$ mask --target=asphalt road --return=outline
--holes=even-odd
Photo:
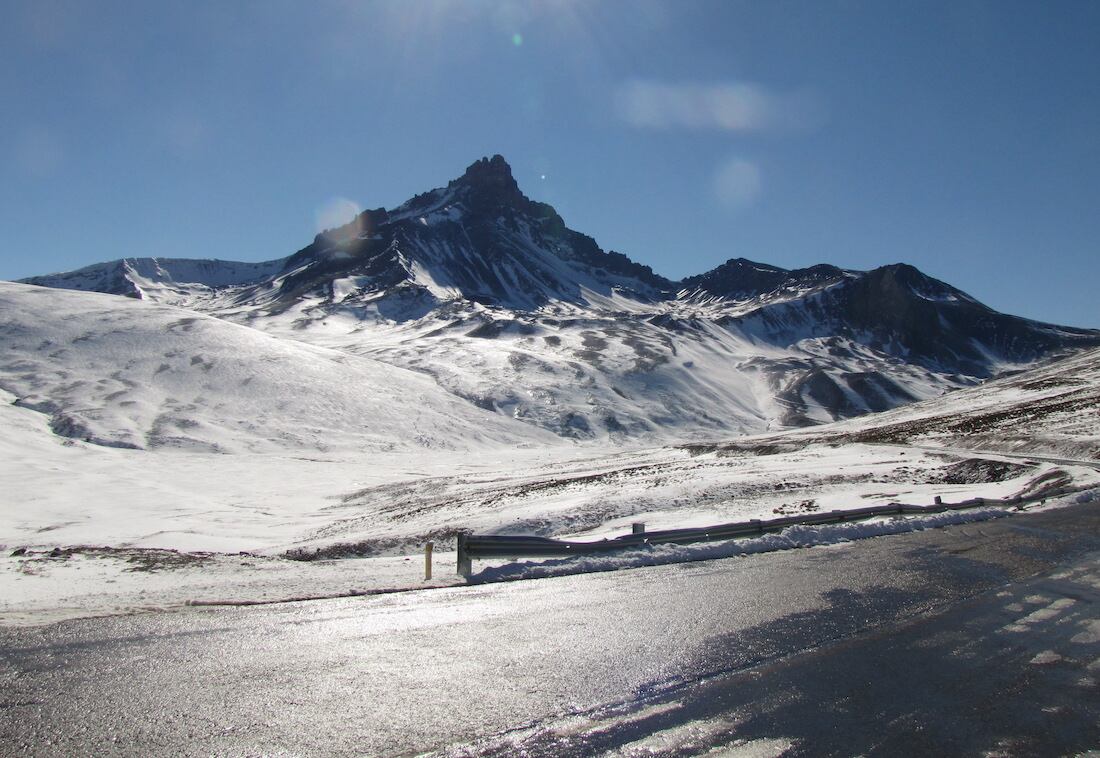
[[[452,755],[770,755],[783,751],[807,755],[1066,754],[1100,747],[1100,502],[1052,511],[841,545],[698,563],[376,597],[71,621],[48,627],[0,630],[0,750],[6,755],[398,755],[437,751]]]

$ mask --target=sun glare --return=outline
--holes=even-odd
[[[361,212],[359,205],[353,201],[342,197],[335,197],[328,200],[315,210],[315,233],[320,233],[346,225],[357,217]]]

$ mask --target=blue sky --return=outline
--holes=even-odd
[[[445,184],[479,156],[502,153],[528,196],[554,204],[570,226],[672,278],[698,273],[738,255],[790,268],[824,262],[861,269],[904,260],[967,291],[999,310],[1058,323],[1100,328],[1100,2],[735,2],[656,1],[491,3],[462,0],[264,2],[68,2],[0,0],[0,278],[19,278],[127,256],[199,257],[253,260],[280,258],[305,245],[336,208],[394,206],[417,192]]]

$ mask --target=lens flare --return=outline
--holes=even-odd
[[[315,229],[318,234],[341,228],[356,220],[361,212],[359,205],[353,201],[342,197],[334,197],[319,206],[315,212]]]

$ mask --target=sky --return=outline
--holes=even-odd
[[[479,157],[502,153],[527,196],[553,204],[569,226],[675,280],[740,256],[789,268],[824,262],[858,270],[905,261],[1005,312],[1066,325],[1100,328],[1100,2],[862,1],[545,0],[519,3],[470,0],[134,1],[0,0],[0,278],[13,279],[133,256],[269,260],[292,254],[356,208],[394,207],[413,195],[446,184]]]

